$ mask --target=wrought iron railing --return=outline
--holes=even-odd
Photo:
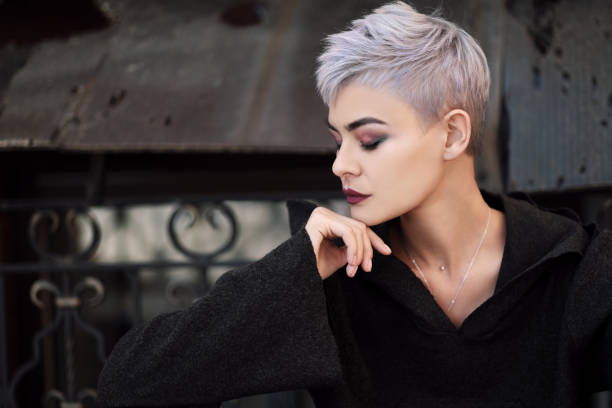
[[[142,283],[138,275],[141,270],[163,271],[186,267],[197,270],[203,278],[199,284],[191,280],[171,280],[163,291],[170,307],[184,307],[207,292],[211,285],[206,273],[213,267],[229,269],[254,261],[245,259],[221,259],[235,247],[239,232],[238,221],[232,208],[223,201],[208,202],[175,203],[166,223],[166,234],[173,250],[182,255],[183,259],[128,260],[106,262],[94,259],[102,239],[102,228],[90,208],[30,209],[27,224],[27,245],[36,259],[0,264],[0,381],[0,403],[2,407],[13,408],[28,406],[38,399],[37,406],[58,406],[64,408],[96,406],[97,395],[94,382],[86,385],[79,384],[79,370],[88,365],[102,366],[110,344],[103,330],[85,319],[84,313],[102,304],[109,289],[104,282],[104,277],[112,273],[121,273],[127,278],[130,288],[132,325],[143,321],[142,294]],[[35,279],[28,288],[31,306],[47,317],[47,322],[34,333],[28,358],[9,373],[7,357],[11,352],[7,340],[11,334],[7,319],[7,312],[14,320],[14,314],[25,311],[8,310],[5,306],[7,282],[20,276]],[[219,229],[219,218],[223,219],[227,231],[217,244],[214,249],[206,252],[194,250],[184,243],[181,236],[185,228],[192,228],[201,217],[214,229]],[[22,390],[25,377],[35,371],[45,369],[54,373],[56,381],[46,385],[38,397],[30,395],[34,391]],[[62,361],[53,367],[41,367],[47,364],[42,358],[45,339],[54,338],[63,345],[59,354]],[[78,337],[87,336],[95,345],[93,355],[83,362],[77,358]],[[78,246],[78,237],[89,236],[89,241]],[[230,400],[224,406],[245,406]],[[13,211],[21,210],[20,206],[14,206]]]

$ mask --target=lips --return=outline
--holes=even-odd
[[[350,204],[355,204],[360,202],[364,200],[369,197],[369,195],[365,195],[358,192],[349,188],[345,189],[343,189],[343,191],[346,196],[347,202]]]

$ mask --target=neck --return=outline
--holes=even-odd
[[[464,162],[464,169],[471,169],[471,175],[464,170],[463,173],[456,168],[448,168],[443,180],[432,193],[427,196],[417,207],[399,217],[399,244],[418,264],[425,273],[438,273],[447,274],[453,280],[464,273],[483,235],[489,214],[489,207],[483,198],[474,177],[473,166],[466,166]],[[443,265],[445,270],[439,268]]]

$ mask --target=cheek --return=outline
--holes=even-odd
[[[382,176],[387,183],[399,184],[399,186],[410,184],[418,180],[420,171],[423,167],[424,160],[418,153],[410,149],[397,149],[384,161],[384,167],[387,171]]]
[[[386,180],[382,174],[382,177],[386,184],[393,184],[390,193],[399,194],[404,194],[408,193],[416,198],[427,193],[439,180],[442,168],[437,152],[430,146],[420,146],[420,149],[408,149],[402,150],[398,149],[385,163],[387,170]]]

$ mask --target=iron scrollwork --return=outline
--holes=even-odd
[[[103,363],[105,359],[103,336],[97,329],[82,320],[78,309],[97,306],[103,301],[105,292],[102,282],[96,278],[89,276],[82,279],[69,291],[69,278],[67,272],[62,272],[62,289],[48,279],[37,279],[30,288],[30,299],[35,306],[42,310],[50,306],[42,300],[41,296],[45,294],[51,299],[56,311],[53,321],[35,334],[32,344],[32,358],[18,368],[10,382],[9,391],[9,403],[11,407],[17,407],[15,396],[17,386],[26,374],[41,362],[41,344],[43,339],[55,332],[63,325],[64,331],[64,346],[66,365],[67,392],[63,393],[58,390],[53,389],[45,393],[42,403],[45,405],[57,399],[62,407],[80,407],[86,398],[96,398],[96,391],[90,388],[84,389],[75,394],[74,327],[78,328],[91,336],[95,339],[97,358]],[[80,209],[67,211],[64,216],[65,225],[71,232],[79,217],[85,220],[91,230],[91,239],[85,248],[76,253],[60,254],[47,249],[39,243],[38,231],[45,220],[49,222],[48,235],[52,236],[58,233],[60,226],[60,216],[57,211],[43,210],[33,213],[28,224],[28,241],[34,252],[43,260],[53,264],[75,264],[87,261],[94,255],[99,245],[101,236],[99,224],[89,212]]]
[[[81,401],[89,397],[96,398],[95,390],[87,389],[80,391],[77,395],[78,400],[74,402],[74,358],[73,354],[74,342],[72,332],[73,322],[79,328],[90,335],[95,339],[97,347],[97,356],[101,363],[105,362],[104,348],[104,339],[99,331],[82,320],[77,309],[84,307],[93,307],[101,303],[104,297],[104,286],[99,280],[93,277],[86,277],[76,284],[70,293],[62,293],[59,287],[52,282],[43,279],[35,281],[32,285],[30,291],[31,301],[40,309],[47,307],[39,296],[45,292],[53,298],[57,311],[52,323],[36,333],[33,343],[33,358],[19,368],[13,378],[10,385],[11,406],[17,406],[14,396],[17,385],[23,377],[40,362],[40,354],[41,342],[43,338],[58,330],[63,321],[65,329],[65,341],[68,393],[67,397],[58,390],[52,390],[46,393],[43,401],[47,402],[54,399],[60,400],[62,406],[68,407],[72,406],[77,407],[81,406]],[[94,292],[88,296],[84,295],[89,292]]]
[[[97,401],[97,393],[95,389],[89,388],[82,390],[77,393],[76,402],[72,402],[66,401],[65,395],[61,392],[57,390],[51,390],[46,393],[43,398],[43,404],[46,405],[55,400],[59,402],[61,408],[82,408],[84,400],[90,399],[93,401]]]
[[[239,231],[235,215],[231,208],[224,203],[220,202],[216,202],[211,205],[206,207],[203,212],[203,217],[213,230],[219,230],[220,226],[214,216],[216,211],[222,215],[228,222],[230,228],[229,235],[215,250],[208,252],[197,252],[186,247],[181,241],[177,230],[177,226],[179,218],[184,215],[189,216],[186,228],[193,228],[201,217],[199,209],[195,205],[189,204],[184,204],[175,208],[170,217],[167,226],[168,234],[173,245],[178,251],[202,265],[200,267],[205,274],[207,268],[216,257],[232,248],[236,242]],[[205,288],[200,285],[194,285],[194,281],[182,279],[180,280],[172,280],[166,285],[165,295],[170,303],[180,306],[187,306],[186,297],[190,297],[194,303],[205,291]]]
[[[40,299],[38,294],[46,290],[55,296],[55,305],[59,308],[77,308],[83,305],[87,307],[93,307],[101,303],[104,297],[104,286],[98,279],[91,277],[86,277],[76,285],[69,296],[62,296],[58,287],[54,284],[46,280],[38,280],[31,286],[30,297],[34,304],[41,309],[44,309],[44,304]],[[94,292],[93,296],[87,297],[82,303],[80,294],[90,289]]]
[[[189,222],[186,228],[191,228],[195,225],[199,218],[199,211],[194,205],[188,204],[184,204],[176,208],[170,216],[168,224],[168,234],[173,245],[179,252],[192,259],[209,262],[220,254],[231,248],[234,244],[238,235],[238,226],[235,215],[229,206],[221,202],[215,202],[204,211],[204,218],[213,229],[218,230],[219,226],[214,217],[214,211],[218,211],[227,219],[230,224],[230,236],[215,250],[207,253],[194,251],[187,248],[183,245],[179,238],[176,230],[179,217],[184,214],[189,215]]]
[[[86,219],[92,232],[92,238],[89,244],[84,249],[79,252],[74,254],[62,255],[51,252],[39,245],[36,236],[38,227],[45,218],[51,221],[50,234],[52,235],[58,232],[60,224],[58,213],[56,211],[44,210],[35,212],[30,219],[28,234],[29,244],[41,259],[48,260],[59,263],[68,263],[73,262],[86,261],[90,259],[96,251],[99,245],[101,236],[100,227],[95,218],[88,212],[81,210],[69,210],[65,216],[65,222],[68,227],[74,226],[78,217]]]

